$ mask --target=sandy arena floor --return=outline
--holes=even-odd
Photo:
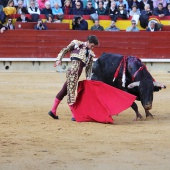
[[[45,73],[39,73],[0,73],[0,101],[1,105],[0,110],[0,170],[87,170],[153,170],[170,170],[170,81],[170,73],[153,75],[156,80],[167,85],[167,89],[154,94],[153,108],[151,112],[156,118],[143,121],[133,121],[135,114],[131,108],[114,117],[115,125],[95,123],[82,123],[72,122],[69,108],[66,103],[66,98],[62,101],[58,109],[59,120],[54,120],[46,114],[50,109],[53,103],[54,97],[61,87],[65,77],[65,73],[60,74],[55,72]],[[144,111],[138,101],[140,113],[144,116]]]

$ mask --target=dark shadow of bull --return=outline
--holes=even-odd
[[[153,92],[161,90],[162,88],[166,88],[166,86],[165,86],[160,83],[156,82],[148,71],[146,67],[141,61],[141,60],[136,57],[130,56],[126,57],[118,54],[103,53],[99,59],[97,59],[93,66],[91,79],[94,80],[101,81],[112,86],[130,93],[136,96],[137,96],[137,100],[141,101],[142,104],[145,110],[146,116],[147,117],[153,117],[153,116],[149,111],[152,107],[153,96]],[[136,121],[139,117],[141,119],[142,117],[138,110],[138,105],[134,102],[131,107],[135,111],[136,115]]]

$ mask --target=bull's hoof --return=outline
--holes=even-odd
[[[59,119],[59,117],[55,115],[54,115],[52,111],[49,111],[48,114],[54,119]]]
[[[141,120],[139,121],[143,120],[143,117],[142,116],[139,112],[137,113],[136,114],[136,118],[132,121],[138,121]]]
[[[153,119],[154,119],[154,115],[148,115],[150,116],[146,116],[146,120]]]
[[[138,117],[137,117],[132,121],[143,121],[144,120],[142,116]]]
[[[152,118],[153,119],[154,119],[154,115],[150,114],[152,113],[147,113],[146,115],[146,119]]]

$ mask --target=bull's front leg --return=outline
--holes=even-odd
[[[145,109],[146,118],[150,118],[148,117],[155,118],[153,116],[149,111]]]
[[[131,106],[134,111],[135,111],[136,115],[136,119],[133,120],[137,121],[139,118],[141,120],[143,118],[141,114],[139,113],[137,104],[134,102],[133,103]]]

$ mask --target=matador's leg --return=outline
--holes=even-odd
[[[67,72],[67,101],[69,105],[72,105],[74,102],[75,104],[76,98],[75,94],[76,90],[79,77],[79,69],[81,61],[77,60],[73,60],[72,62],[72,66],[71,67]]]

